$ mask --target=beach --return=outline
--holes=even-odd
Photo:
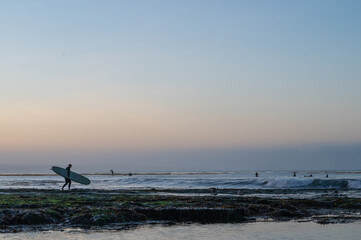
[[[92,182],[89,186],[85,185],[75,184],[73,189],[63,191],[59,190],[64,180],[57,176],[13,176],[13,180],[9,180],[9,175],[0,177],[1,186],[0,193],[0,221],[2,234],[21,233],[33,234],[39,232],[55,234],[73,229],[79,232],[100,231],[104,234],[111,234],[103,231],[121,231],[131,228],[137,231],[147,226],[191,225],[204,224],[224,224],[221,226],[251,226],[249,224],[271,223],[294,224],[301,227],[306,223],[320,225],[334,225],[343,224],[354,226],[360,223],[361,198],[359,196],[360,189],[355,189],[358,173],[335,173],[328,179],[321,178],[323,171],[314,171],[315,179],[309,180],[302,176],[295,178],[291,176],[290,172],[274,171],[260,172],[261,177],[255,178],[248,172],[209,174],[161,174],[126,176],[88,175]],[[138,182],[135,186],[121,186],[119,182]],[[213,189],[208,186],[205,182],[212,183]],[[263,182],[262,186],[257,186],[257,182]],[[5,182],[13,188],[4,186]],[[251,188],[249,182],[255,183]],[[174,229],[166,227],[165,231]],[[19,187],[22,183],[26,188]],[[192,186],[185,187],[190,182]],[[345,186],[345,182],[352,183]],[[118,183],[118,189],[114,188]],[[283,183],[278,185],[274,183]]]
[[[197,0],[150,1],[146,0],[77,0],[50,1],[42,0],[2,0],[0,4],[0,68],[0,239],[21,240],[39,239],[62,240],[75,239],[168,240],[299,239],[336,240],[361,239],[361,46],[361,1],[350,0],[342,1]]]

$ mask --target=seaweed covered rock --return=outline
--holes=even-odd
[[[168,220],[178,222],[196,222],[207,223],[230,222],[242,222],[246,220],[245,211],[244,209],[221,209],[199,208],[161,208],[157,209],[151,208],[144,209],[136,209],[136,211],[146,216],[150,219],[155,220]]]
[[[120,191],[75,190],[70,193],[50,190],[2,190],[9,194],[0,194],[0,227],[9,228],[24,225],[37,225],[52,224],[63,227],[76,226],[84,227],[101,226],[114,223],[130,223],[137,222],[146,224],[150,221],[190,222],[207,223],[231,223],[273,218],[277,220],[302,219],[311,219],[320,223],[351,221],[359,218],[361,199],[357,198],[331,197],[323,197],[315,199],[286,199],[251,197],[244,196],[240,197],[224,196],[203,196],[149,195],[148,190],[130,191]],[[325,214],[334,215],[338,218],[327,219],[314,217],[326,215]]]
[[[148,220],[148,217],[135,209],[121,209],[117,216],[118,222],[122,222],[118,220],[121,220],[122,218],[123,222],[137,222],[144,221]]]
[[[62,219],[63,217],[63,216],[59,211],[51,209],[47,209],[45,212],[45,214],[51,218],[55,221],[58,221]]]
[[[41,212],[29,211],[30,212],[26,212],[22,217],[21,222],[24,224],[34,225],[39,224],[53,223],[52,219],[46,216]]]
[[[84,213],[86,214],[82,214],[74,216],[69,219],[69,222],[72,224],[89,225],[91,224],[92,215],[88,213]]]
[[[91,218],[91,221],[92,225],[101,226],[109,223],[112,222],[110,217],[104,214],[98,214],[100,215],[96,215]]]
[[[0,212],[0,225],[12,225],[19,224],[21,223],[21,219],[22,215],[21,216],[21,211],[8,209],[6,209]]]
[[[281,218],[294,218],[301,217],[306,215],[306,213],[301,211],[297,209],[293,210],[285,209],[275,209],[272,214],[274,217]]]

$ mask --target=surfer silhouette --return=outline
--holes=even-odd
[[[72,166],[70,163],[66,169],[67,171],[67,177],[65,179],[65,183],[62,188],[63,191],[65,189],[63,188],[67,185],[68,185],[68,189],[70,190],[71,184],[70,173],[70,169]]]
[[[218,189],[213,187],[212,189],[211,187],[211,195],[215,196],[216,195],[218,194]]]

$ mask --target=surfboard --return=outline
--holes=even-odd
[[[81,175],[74,172],[70,171],[70,179],[81,184],[85,184],[86,185],[90,184],[90,180],[87,178]],[[55,166],[54,166],[50,169],[52,170],[57,174],[65,178],[67,177],[67,170],[63,168]]]

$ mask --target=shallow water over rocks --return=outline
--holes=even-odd
[[[75,239],[82,240],[96,240],[100,239],[109,240],[149,240],[153,239],[162,240],[168,240],[183,239],[191,240],[195,239],[200,240],[218,240],[222,239],[233,240],[240,240],[244,239],[251,240],[255,239],[259,240],[266,239],[272,240],[275,239],[316,239],[321,240],[344,239],[352,240],[355,239],[360,239],[361,231],[361,222],[345,224],[338,224],[324,225],[308,222],[257,222],[255,223],[229,224],[207,224],[203,225],[199,224],[160,225],[143,226],[120,230],[111,230],[89,231],[81,229],[66,229],[65,231],[31,232],[27,232],[12,234],[1,234],[0,237],[4,239],[15,240],[31,240],[49,239],[56,240],[71,240]]]

